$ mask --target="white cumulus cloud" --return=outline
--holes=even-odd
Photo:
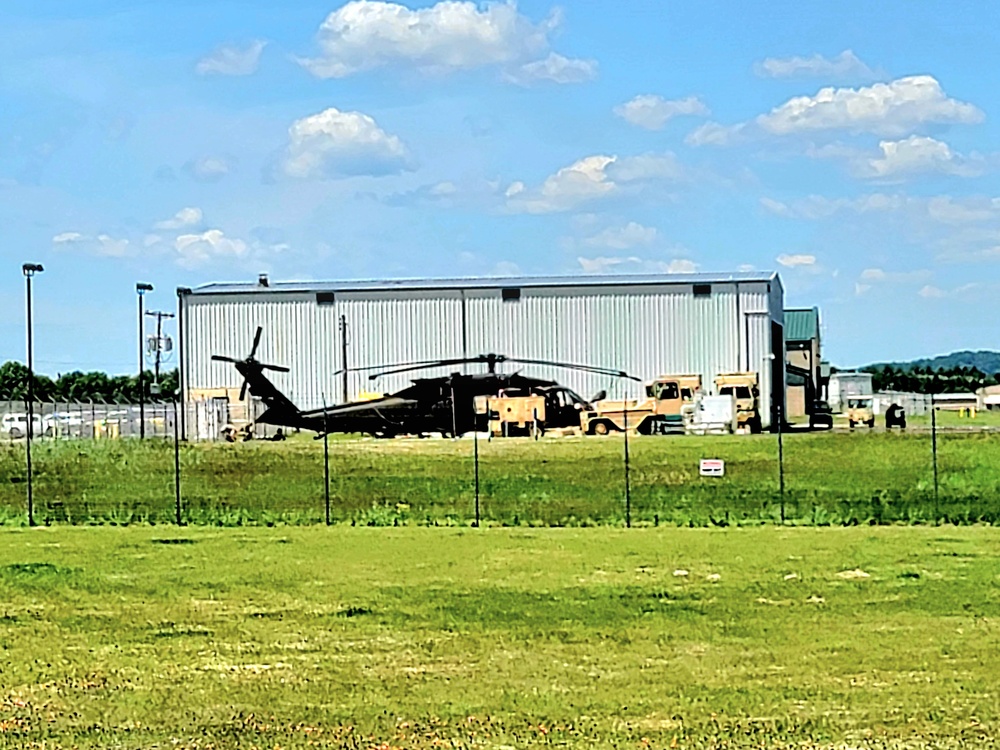
[[[728,146],[741,140],[747,127],[744,123],[731,126],[727,126],[714,122],[705,122],[689,134],[685,139],[686,145],[699,146]]]
[[[874,71],[857,57],[852,50],[845,50],[832,59],[816,54],[809,57],[768,58],[755,65],[755,71],[759,76],[776,78],[797,77],[821,77],[837,79],[851,78],[860,79],[869,79],[875,76]]]
[[[795,97],[750,121],[727,126],[713,122],[705,123],[690,134],[685,141],[690,145],[726,146],[752,137],[785,136],[827,132],[868,133],[892,138],[904,136],[923,126],[937,124],[972,124],[982,122],[985,114],[976,106],[947,96],[936,79],[928,75],[919,75],[859,88],[823,88],[813,96]]]
[[[112,257],[118,258],[128,256],[131,252],[130,240],[126,238],[117,238],[103,232],[92,237],[76,232],[64,232],[53,236],[52,243],[64,247],[70,247],[83,250],[99,256]]]
[[[412,169],[407,149],[397,136],[386,133],[370,115],[359,112],[342,112],[334,107],[317,114],[295,121],[289,129],[289,142],[281,163],[281,169],[287,176],[306,179],[317,179],[357,175],[385,175]]]
[[[245,47],[234,44],[226,44],[219,47],[210,54],[198,61],[195,69],[199,75],[213,75],[246,76],[254,73],[258,68],[260,57],[267,43],[262,40],[255,40]]]
[[[522,64],[515,69],[504,74],[505,80],[522,85],[529,85],[539,82],[550,82],[560,84],[570,84],[587,82],[596,78],[598,70],[598,64],[595,60],[573,59],[552,52],[546,58]]]
[[[923,298],[928,299],[943,298],[946,293],[938,287],[929,284],[924,286],[918,291],[918,295]]]
[[[588,247],[599,248],[604,248],[612,250],[626,250],[634,247],[652,244],[658,238],[658,230],[653,227],[644,226],[636,222],[630,222],[620,227],[609,227],[596,234],[582,240],[582,244]]]
[[[843,129],[855,132],[868,132],[883,135],[901,135],[918,126],[930,123],[979,123],[985,118],[983,112],[974,105],[956,100],[947,96],[936,79],[928,75],[901,78],[889,83],[881,83],[855,89],[830,87],[822,89],[814,96],[795,97],[755,120],[765,132],[778,135],[824,130]]]
[[[178,211],[173,218],[157,222],[153,228],[160,230],[171,230],[180,229],[197,226],[201,224],[203,219],[203,214],[200,208],[194,207],[185,207]]]
[[[780,265],[791,268],[814,266],[816,263],[816,256],[808,254],[782,254],[777,256],[776,260]]]
[[[399,4],[374,0],[353,0],[329,14],[321,26],[317,38],[320,55],[299,62],[318,78],[340,78],[364,71],[388,66],[399,65],[435,72],[512,64],[536,59],[547,51],[549,34],[559,23],[558,13],[537,25],[521,14],[514,3],[490,3],[480,6],[473,2],[443,1],[425,8],[411,9]]]
[[[619,192],[627,188],[636,188],[645,183],[660,181],[678,181],[683,178],[683,170],[671,153],[622,157],[603,155],[588,156],[552,174],[537,188],[529,188],[519,181],[511,184],[506,191],[507,205],[511,211],[539,214],[567,211],[587,203]]]
[[[614,113],[633,125],[650,130],[659,130],[673,117],[685,115],[709,115],[709,108],[696,96],[690,96],[682,99],[668,100],[658,95],[647,94],[637,96],[625,103],[614,108]]]
[[[898,178],[921,174],[934,173],[964,176],[973,176],[982,173],[984,165],[980,157],[965,158],[954,152],[948,144],[930,137],[913,135],[908,138],[896,141],[885,140],[878,143],[882,155],[867,160],[865,166],[866,175],[877,178]]]
[[[79,242],[86,240],[85,236],[78,232],[64,232],[56,235],[52,238],[52,242],[56,244],[63,244]]]
[[[186,268],[194,268],[218,259],[238,259],[244,257],[248,251],[248,246],[243,240],[227,237],[220,229],[210,229],[203,233],[179,235],[174,241],[174,249],[177,254],[179,264]]]

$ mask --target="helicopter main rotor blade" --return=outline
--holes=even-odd
[[[286,366],[268,364],[256,363],[262,369],[264,369],[279,372],[290,372],[290,368]]]
[[[477,357],[473,358],[462,358],[434,361],[413,364],[383,371],[369,375],[369,379],[373,380],[385,375],[390,375],[422,369],[426,369],[436,367],[443,367],[461,364],[466,364],[486,362],[486,358]]]
[[[234,358],[221,355],[212,355],[210,360],[225,362],[234,364],[242,361]]]
[[[357,367],[343,368],[334,371],[333,375],[341,375],[347,372],[363,372],[375,370],[382,370],[402,367],[433,366],[438,364],[438,360],[430,360],[426,361],[418,361],[373,365]]]
[[[242,402],[245,398],[249,383],[247,379],[244,379],[241,387],[239,399]]]
[[[572,363],[522,358],[510,357],[507,361],[544,366],[556,367],[581,371],[594,374],[605,375],[633,380],[641,383],[641,379],[620,370],[589,365],[583,365]]]
[[[261,339],[262,333],[262,326],[258,326],[255,334],[250,354],[248,359],[253,359],[256,353]]]

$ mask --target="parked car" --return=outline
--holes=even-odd
[[[9,413],[4,415],[0,421],[0,435],[15,439],[25,437],[27,433],[28,418],[26,413]],[[32,418],[33,429],[32,432],[35,436],[42,434],[42,421],[40,415],[33,413]]]
[[[833,414],[831,408],[827,401],[815,401],[809,418],[810,429],[832,429],[833,425]]]
[[[83,420],[79,415],[68,412],[54,412],[53,414],[47,415],[42,419],[42,433],[45,437],[72,436],[74,437],[79,436],[83,425]]]

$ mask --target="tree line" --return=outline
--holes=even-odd
[[[863,368],[861,371],[871,373],[873,377],[873,391],[895,391],[912,392],[925,394],[974,392],[982,387],[1000,383],[1000,373],[988,375],[975,367],[956,366],[945,368],[934,368],[927,366],[900,367],[891,365],[876,365]]]
[[[138,375],[122,375],[112,376],[102,372],[85,372],[75,371],[59,375],[55,379],[35,372],[33,382],[33,394],[36,401],[51,402],[55,401],[111,403],[138,403],[140,396],[140,381],[146,400],[170,399],[179,387],[178,373],[176,369],[160,373],[160,396],[152,396],[150,390],[154,377],[152,371],[143,371],[141,381]],[[0,366],[0,400],[19,401],[27,398],[28,368],[20,362],[9,361]]]

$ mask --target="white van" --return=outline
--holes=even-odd
[[[25,437],[27,433],[27,413],[9,413],[4,415],[0,421],[0,435],[15,439]],[[33,413],[32,418],[33,430],[32,432],[33,436],[39,436],[42,432],[42,421],[40,415]]]

